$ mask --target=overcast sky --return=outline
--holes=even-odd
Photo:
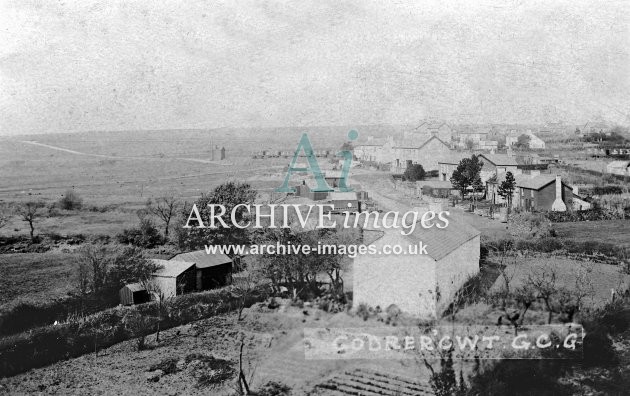
[[[454,122],[536,123],[561,120],[577,124],[597,117],[626,124],[630,121],[630,9],[628,1],[591,2],[511,1],[482,0],[473,2],[422,1],[396,2],[385,6],[375,2],[330,0],[282,2],[208,1],[147,2],[105,1],[17,1],[0,3],[0,134],[103,130],[187,128],[209,128],[225,126],[295,126],[388,123],[405,124],[432,117]]]

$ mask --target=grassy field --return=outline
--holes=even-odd
[[[527,280],[529,275],[541,274],[546,270],[552,270],[557,274],[557,286],[572,289],[576,288],[576,277],[580,274],[587,274],[585,285],[581,284],[583,289],[592,291],[592,295],[586,299],[585,304],[591,307],[600,307],[610,300],[612,288],[627,287],[630,280],[630,276],[622,274],[619,266],[574,260],[548,256],[550,257],[516,258],[508,261],[505,271],[511,279],[509,288],[515,288],[524,284]],[[498,290],[504,283],[503,278],[499,276],[493,286],[492,290]]]
[[[593,240],[604,242],[613,243],[619,246],[630,248],[630,221],[626,220],[608,220],[604,221],[572,222],[554,223],[553,227],[556,231],[559,237],[571,239],[581,242]]]
[[[28,301],[34,303],[48,302],[52,300],[65,297],[69,291],[73,289],[74,271],[76,260],[76,255],[71,253],[64,253],[49,252],[45,253],[0,254],[0,309],[6,305],[18,301]]]

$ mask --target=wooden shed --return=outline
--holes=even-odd
[[[150,301],[150,296],[146,289],[142,285],[138,283],[133,283],[124,286],[119,290],[120,302],[123,305],[131,305],[145,303]]]
[[[182,261],[195,263],[196,269],[195,286],[196,290],[206,290],[221,287],[232,283],[232,278],[233,260],[229,257],[221,253],[207,254],[205,250],[199,250],[180,254],[171,258],[170,260]]]
[[[159,287],[165,297],[171,297],[185,293],[191,292],[195,290],[196,272],[195,262],[189,262],[172,260],[150,259],[162,268],[152,274],[152,279]]]

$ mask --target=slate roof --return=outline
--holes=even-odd
[[[460,161],[465,158],[470,158],[471,154],[467,153],[454,152],[450,154],[450,158],[445,160],[438,161],[438,164],[442,163],[447,164],[459,164]]]
[[[440,229],[435,226],[426,229],[417,224],[415,231],[406,237],[414,243],[421,241],[426,245],[426,250],[429,256],[438,261],[467,242],[480,234],[480,231],[472,227],[464,220],[448,216],[449,224],[447,227]]]
[[[480,156],[487,160],[491,162],[492,164],[501,166],[502,165],[511,165],[516,166],[517,164],[516,160],[514,157],[506,155],[507,154],[480,154]]]
[[[161,266],[162,268],[154,273],[153,276],[175,278],[190,268],[196,265],[194,262],[176,261],[171,260],[151,259],[151,261]]]
[[[526,188],[528,189],[539,190],[544,187],[553,182],[555,183],[556,175],[546,174],[542,174],[531,178],[525,179],[521,179],[517,184],[518,187]],[[561,183],[569,188],[570,186],[563,182]]]
[[[176,255],[169,260],[174,261],[178,261],[191,262],[196,264],[197,268],[202,269],[230,263],[232,263],[232,259],[226,255],[219,253],[211,254],[207,254],[205,250],[199,250],[185,253],[183,253]]]

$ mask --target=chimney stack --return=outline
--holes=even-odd
[[[560,175],[556,175],[555,186],[555,201],[553,202],[551,210],[554,211],[563,212],[567,210],[567,208],[565,204],[562,199],[562,184],[561,177]]]

